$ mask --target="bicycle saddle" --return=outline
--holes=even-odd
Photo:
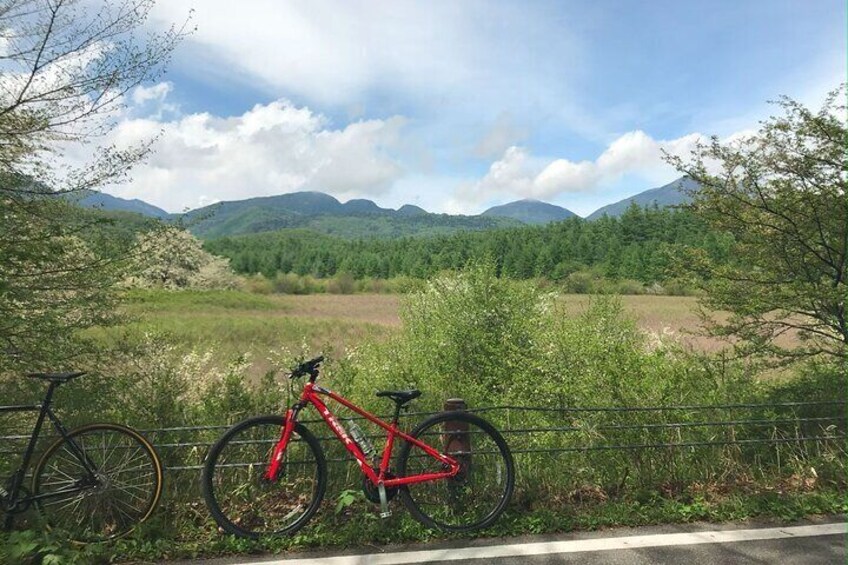
[[[420,396],[422,391],[415,389],[410,390],[400,391],[380,391],[376,392],[376,397],[388,397],[402,405]]]
[[[26,375],[27,377],[40,379],[55,383],[65,383],[73,379],[86,374],[85,372],[62,372],[58,373],[30,373]]]

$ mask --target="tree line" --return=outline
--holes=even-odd
[[[577,217],[546,225],[472,232],[461,232],[444,236],[419,238],[345,240],[298,229],[221,238],[206,242],[208,251],[230,258],[233,269],[244,274],[263,274],[270,277],[280,273],[329,277],[339,274],[384,279],[400,276],[428,278],[441,271],[460,269],[473,258],[490,257],[495,264],[499,276],[521,279],[540,277],[558,280],[576,272],[590,270],[611,280],[634,279],[647,284],[667,279],[677,250],[685,246],[701,249],[717,262],[729,261],[732,238],[727,234],[712,230],[689,211],[663,208],[642,208],[633,204],[621,217],[606,217],[590,222]]]

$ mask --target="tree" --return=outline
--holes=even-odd
[[[204,250],[200,241],[188,232],[172,226],[168,226],[141,234],[138,238],[137,266],[133,270],[134,274],[126,282],[131,286],[168,288],[173,289],[193,288],[214,289],[231,289],[237,287],[238,280],[230,269],[228,259],[215,256]]]
[[[818,113],[785,96],[776,103],[783,113],[764,121],[756,135],[734,142],[721,142],[716,138],[696,148],[690,160],[668,157],[674,165],[699,183],[689,208],[715,230],[732,235],[730,262],[717,262],[700,249],[686,255],[686,270],[697,275],[705,292],[703,303],[708,310],[731,312],[728,319],[708,315],[709,329],[715,335],[736,338],[742,353],[757,353],[788,360],[823,354],[844,360],[848,354],[848,326],[846,322],[846,262],[848,258],[848,203],[846,199],[846,85],[830,93]],[[799,347],[788,348],[775,341],[785,335],[795,335],[802,341]]]
[[[150,149],[150,143],[118,150],[100,142],[113,125],[130,89],[159,76],[178,42],[186,32],[185,27],[174,27],[162,33],[140,33],[154,3],[150,0],[128,0],[91,2],[80,0],[0,0],[0,161],[0,369],[57,365],[79,351],[76,330],[107,321],[113,309],[111,288],[122,277],[121,258],[105,247],[93,245],[102,220],[78,211],[56,193],[73,194],[124,180],[133,165],[143,158]],[[63,158],[63,150],[72,144],[88,145],[92,157],[88,162],[71,168]]]

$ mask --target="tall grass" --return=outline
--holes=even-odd
[[[356,346],[330,349],[321,382],[377,414],[386,414],[391,404],[374,396],[374,389],[416,386],[426,394],[414,404],[416,410],[439,410],[447,397],[463,397],[472,408],[495,405],[529,405],[551,408],[546,412],[499,411],[486,414],[499,428],[570,428],[568,433],[511,434],[506,437],[514,449],[571,449],[564,453],[518,453],[518,486],[512,512],[569,513],[575,505],[625,503],[649,506],[667,500],[688,500],[734,489],[815,489],[818,484],[844,490],[847,458],[843,440],[812,444],[762,444],[618,450],[580,450],[592,446],[751,439],[822,433],[821,424],[807,429],[777,423],[785,417],[777,410],[751,411],[745,418],[775,422],[761,426],[662,428],[657,423],[697,423],[704,415],[693,411],[587,413],[567,410],[571,407],[684,405],[845,398],[846,386],[840,370],[828,364],[808,365],[797,379],[779,384],[761,384],[745,365],[691,354],[670,344],[650,341],[613,297],[594,298],[583,313],[571,313],[551,294],[530,283],[498,279],[492,266],[483,262],[460,273],[442,275],[406,297],[401,314],[403,325],[393,333],[377,329],[364,336],[360,325],[290,316],[278,297],[225,292],[208,293],[201,298],[182,293],[131,293],[128,312],[142,317],[121,329],[91,336],[103,345],[104,355],[91,362],[95,373],[59,390],[57,409],[70,422],[113,419],[142,429],[230,424],[252,415],[281,412],[291,400],[282,373],[298,359],[325,349],[327,342],[355,337]],[[173,472],[156,533],[168,539],[214,539],[215,531],[198,500],[196,472]],[[162,450],[169,467],[201,463],[207,444],[221,435],[221,429],[151,435],[158,444],[189,444]],[[7,376],[0,377],[0,397],[12,402],[37,398],[42,389],[35,383]],[[330,495],[359,486],[358,472],[349,465],[333,465]],[[243,344],[252,343],[264,352],[261,368],[245,354]],[[845,433],[844,416],[827,433]],[[739,414],[718,411],[716,420],[731,420]],[[324,510],[320,519],[335,524],[333,510]],[[411,428],[417,417],[405,420]]]

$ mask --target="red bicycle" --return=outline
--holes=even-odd
[[[310,404],[314,406],[333,433],[356,460],[363,474],[363,488],[366,498],[381,506],[381,518],[391,515],[387,504],[397,494],[414,517],[428,527],[454,531],[468,531],[488,527],[501,515],[510,499],[514,485],[514,463],[504,438],[490,423],[475,415],[462,411],[442,412],[427,419],[408,434],[398,428],[399,415],[408,402],[420,396],[419,390],[379,391],[376,396],[390,398],[396,403],[392,422],[385,422],[339,395],[316,384],[323,356],[301,364],[291,374],[292,379],[308,375],[299,400],[283,416],[273,415],[252,418],[235,425],[225,433],[211,449],[205,461],[202,483],[205,501],[215,521],[225,532],[248,538],[288,535],[303,527],[318,509],[326,490],[328,480],[326,459],[319,440],[298,419],[301,410]],[[347,421],[348,431],[329,410],[321,396],[334,400],[387,431],[382,455],[377,456],[370,440],[351,419]],[[394,469],[390,464],[396,439],[403,441]]]

